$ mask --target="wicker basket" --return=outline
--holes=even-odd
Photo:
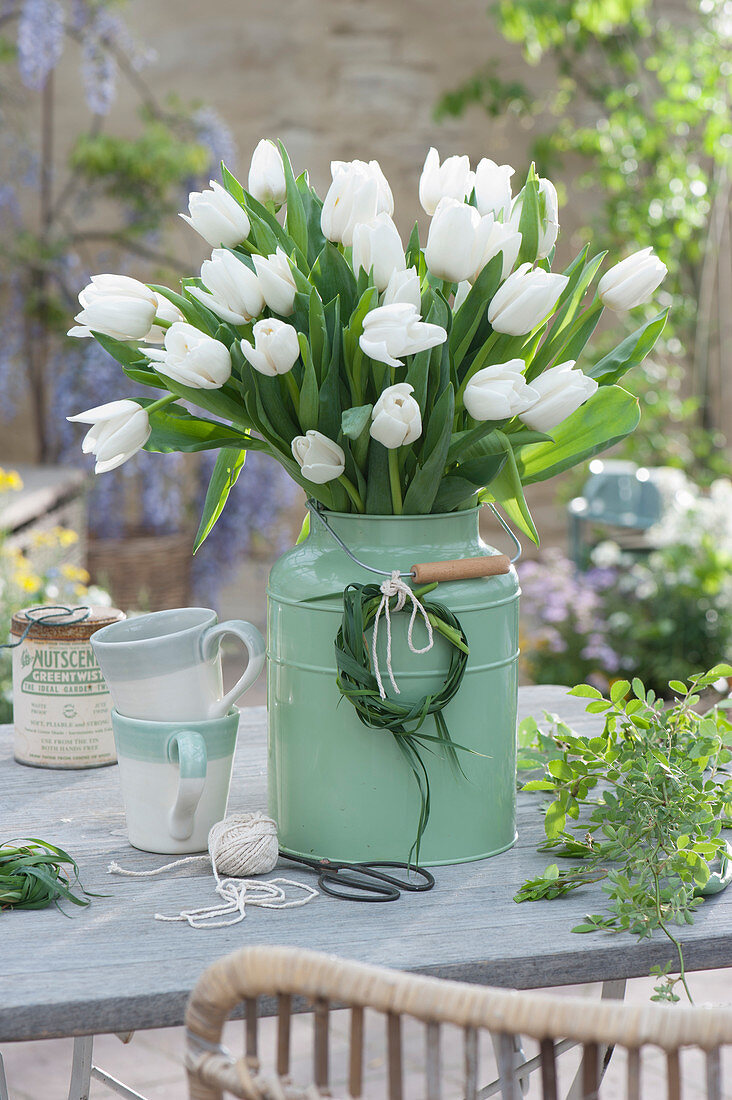
[[[90,538],[88,549],[88,569],[93,582],[108,589],[116,606],[126,610],[153,611],[187,606],[190,601],[190,578],[193,542],[193,534],[189,531],[171,535],[138,534],[118,539]]]

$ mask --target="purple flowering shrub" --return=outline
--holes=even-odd
[[[522,591],[521,649],[525,670],[535,683],[591,683],[604,691],[615,678],[637,676],[659,694],[666,691],[669,679],[683,680],[732,656],[732,483],[723,479],[713,484],[708,495],[699,496],[664,517],[650,535],[655,549],[643,556],[625,553],[613,543],[601,543],[592,553],[593,566],[583,573],[558,550],[548,550],[539,562],[527,562],[519,568]]]
[[[39,148],[16,91],[4,99],[3,129],[0,133],[0,230],[8,246],[0,257],[0,298],[3,314],[3,337],[0,343],[0,420],[11,421],[26,396],[30,396],[39,461],[94,465],[79,455],[80,426],[67,423],[65,416],[120,398],[118,366],[94,341],[69,340],[64,336],[68,315],[74,311],[76,289],[89,281],[91,263],[96,270],[124,271],[133,255],[136,272],[141,257],[150,263],[150,278],[159,283],[161,271],[176,264],[165,250],[164,231],[191,191],[218,174],[220,161],[234,166],[237,153],[231,132],[212,107],[169,101],[159,107],[141,72],[155,59],[155,52],[136,42],[123,18],[124,5],[111,0],[1,0],[0,5],[4,36],[16,36],[17,52],[7,51],[0,61],[0,95],[19,80],[31,93],[40,93],[44,133],[54,124],[52,75],[59,65],[78,59],[81,90],[89,113],[85,118],[79,94],[79,132],[66,164],[51,160],[53,145]],[[89,530],[97,537],[119,538],[132,531],[161,534],[195,531],[215,455],[149,455],[143,453],[113,472],[89,482]],[[252,454],[224,513],[193,565],[197,596],[215,604],[217,583],[249,547],[256,532],[270,535],[295,492],[279,466]],[[129,75],[136,93],[145,88],[140,138],[119,138],[105,131],[107,116]],[[124,396],[135,397],[148,392],[130,381]],[[45,195],[40,185],[44,174],[53,181],[53,195]],[[40,284],[36,256],[45,256]],[[5,109],[6,103],[17,106],[17,118]],[[34,113],[39,103],[35,95],[28,98]],[[110,199],[116,212],[110,220]]]
[[[538,683],[567,683],[590,682],[602,689],[625,668],[621,657],[611,644],[605,604],[607,594],[617,582],[616,569],[595,567],[583,573],[557,549],[550,549],[543,554],[540,561],[528,561],[519,567],[521,590],[521,647],[524,666],[531,679]]]

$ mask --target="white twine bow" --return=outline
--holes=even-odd
[[[386,621],[387,637],[387,672],[395,693],[401,694],[392,670],[392,639],[390,609],[390,599],[396,595],[397,601],[393,611],[398,612],[403,610],[408,596],[412,602],[412,610],[407,633],[408,646],[412,653],[419,655],[428,652],[433,646],[433,631],[427,612],[412,590],[400,576],[399,571],[395,571],[381,585],[382,598],[375,616],[372,643],[372,661],[381,699],[386,698],[377,656],[377,641],[379,621],[383,612]],[[421,613],[428,635],[428,644],[420,649],[415,647],[413,640],[413,630],[417,613]]]

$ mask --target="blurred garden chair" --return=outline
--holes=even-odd
[[[568,1094],[575,1100],[601,1097],[601,1077],[614,1049],[623,1057],[627,1100],[646,1098],[643,1070],[643,1048],[653,1044],[664,1052],[668,1091],[659,1094],[677,1100],[681,1097],[682,1047],[693,1046],[704,1052],[700,1073],[707,1091],[694,1090],[694,1095],[723,1100],[720,1048],[732,1044],[732,1008],[698,1008],[588,1000],[540,993],[516,992],[411,975],[295,948],[251,946],[218,960],[203,973],[192,994],[186,1012],[186,1060],[191,1100],[221,1100],[225,1094],[253,1100],[313,1100],[326,1096],[362,1096],[365,1065],[381,1067],[377,1089],[369,1078],[366,1092],[399,1100],[404,1096],[404,1028],[420,1027],[424,1034],[424,1058],[420,1058],[418,1095],[434,1100],[449,1094],[473,1100],[499,1094],[504,1100],[519,1100],[528,1073],[539,1070],[544,1100],[559,1097],[558,1056],[571,1046],[582,1044],[581,1069]],[[461,1083],[446,1090],[441,1058],[442,1040],[452,1025],[461,1031]],[[308,1024],[292,1012],[312,1010],[312,1058],[303,1070],[301,1057],[293,1066],[293,1035],[296,1023]],[[244,1053],[237,1058],[220,1045],[226,1019],[244,1003]],[[365,1009],[382,1015],[385,1058],[364,1057]],[[487,1031],[492,1037],[498,1071],[496,1081],[480,1086],[479,1036]],[[258,1039],[258,1015],[277,1013],[276,1040],[268,1051]],[[349,1034],[340,1036],[347,1056],[338,1060],[338,1029],[331,1025],[331,1008],[350,1008]],[[538,1056],[516,1064],[521,1036],[538,1042]]]
[[[637,467],[635,463],[617,460],[594,460],[590,465],[590,475],[583,488],[581,495],[571,500],[568,506],[570,556],[578,567],[587,568],[591,544],[590,533],[600,524],[603,528],[616,529],[616,541],[624,543],[624,548],[637,551],[651,549],[644,537],[644,533],[661,519],[664,509],[664,496],[654,477],[656,471]],[[617,538],[617,528],[626,536]]]

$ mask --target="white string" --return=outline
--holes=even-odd
[[[398,613],[403,610],[408,595],[412,602],[412,610],[407,633],[408,646],[412,653],[419,655],[427,652],[433,647],[433,631],[427,612],[410,587],[401,578],[399,571],[395,571],[381,585],[382,598],[375,616],[372,641],[372,662],[381,700],[386,698],[377,656],[377,641],[379,621],[383,612],[385,618],[387,635],[387,672],[395,693],[400,695],[400,690],[394,677],[392,665],[392,635],[390,611],[390,599],[396,595],[397,601],[393,610]],[[413,641],[413,630],[417,612],[421,613],[428,635],[428,644],[422,648],[416,648]]]
[[[114,861],[108,865],[108,873],[136,878],[153,877],[180,867],[205,860],[210,863],[216,882],[215,891],[222,900],[221,904],[182,911],[173,916],[154,913],[155,920],[167,922],[187,922],[192,928],[213,928],[234,925],[245,919],[247,906],[275,909],[288,909],[303,906],[318,896],[318,891],[309,885],[284,878],[275,878],[265,882],[231,875],[232,870],[239,870],[241,875],[271,871],[277,858],[277,839],[275,822],[261,814],[231,815],[211,828],[208,839],[209,853],[185,857],[152,870],[136,871],[124,869]],[[302,897],[288,898],[285,886],[304,892]],[[228,876],[222,879],[216,865]]]

